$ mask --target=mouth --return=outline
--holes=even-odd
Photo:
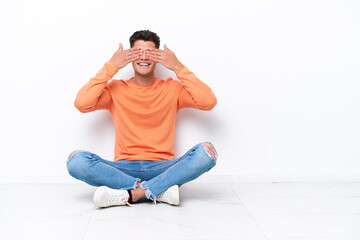
[[[144,62],[138,62],[137,65],[140,66],[150,66],[151,64],[152,63]]]

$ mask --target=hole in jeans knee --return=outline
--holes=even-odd
[[[217,156],[218,156],[217,152],[214,147],[212,143],[208,142],[205,142],[201,145],[203,145],[205,150],[209,157],[214,157],[215,161],[217,160]]]
[[[68,158],[68,161],[74,153],[79,151],[83,151],[81,150],[76,150],[72,152],[71,152]]]

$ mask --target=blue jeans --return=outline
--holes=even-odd
[[[102,159],[101,157],[88,151],[78,151],[73,153],[67,162],[68,173],[75,178],[85,182],[93,186],[107,186],[116,189],[137,189],[137,182],[141,182],[140,187],[145,190],[146,197],[152,200],[156,200],[157,196],[173,185],[181,185],[195,179],[215,166],[216,162],[217,154],[214,148],[212,150],[212,155],[203,144],[208,145],[211,143],[201,143],[196,145],[181,157],[173,160],[159,160],[155,161],[143,160],[128,160],[110,161]]]

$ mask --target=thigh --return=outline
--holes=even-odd
[[[120,160],[116,161],[107,161],[107,165],[108,164],[121,171],[133,177],[143,180],[143,175],[141,167],[141,160]]]
[[[99,156],[88,151],[80,151],[73,153],[67,163],[67,167],[70,175],[77,179],[85,182],[91,185],[96,186],[107,186],[112,188],[123,189],[130,189],[136,187],[136,182],[141,180],[140,178],[128,174],[117,167],[110,161],[103,159]]]
[[[147,181],[163,173],[169,169],[170,168],[179,167],[184,166],[183,161],[184,163],[186,162],[195,160],[201,158],[206,155],[205,151],[202,144],[201,143],[196,145],[189,150],[182,156],[178,158],[170,160],[154,161],[143,161],[142,165],[141,166],[143,173],[144,180]],[[179,171],[184,171],[180,169],[179,169]]]
[[[158,160],[154,161],[144,160],[141,162],[142,178],[145,181],[147,181],[159,175],[165,171],[170,167],[174,165],[179,159],[173,159],[171,160]]]
[[[207,153],[205,147],[203,143],[202,143],[195,146],[191,149],[185,154],[181,157],[163,164],[164,165],[155,169],[149,169],[160,174],[141,184],[143,189],[149,189],[153,196],[158,196],[162,192],[174,185],[181,185],[187,182],[191,181],[195,179],[215,166],[216,162],[215,157]]]

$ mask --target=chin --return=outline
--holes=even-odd
[[[135,73],[139,75],[145,76],[153,74],[153,71],[140,71],[135,69]]]

